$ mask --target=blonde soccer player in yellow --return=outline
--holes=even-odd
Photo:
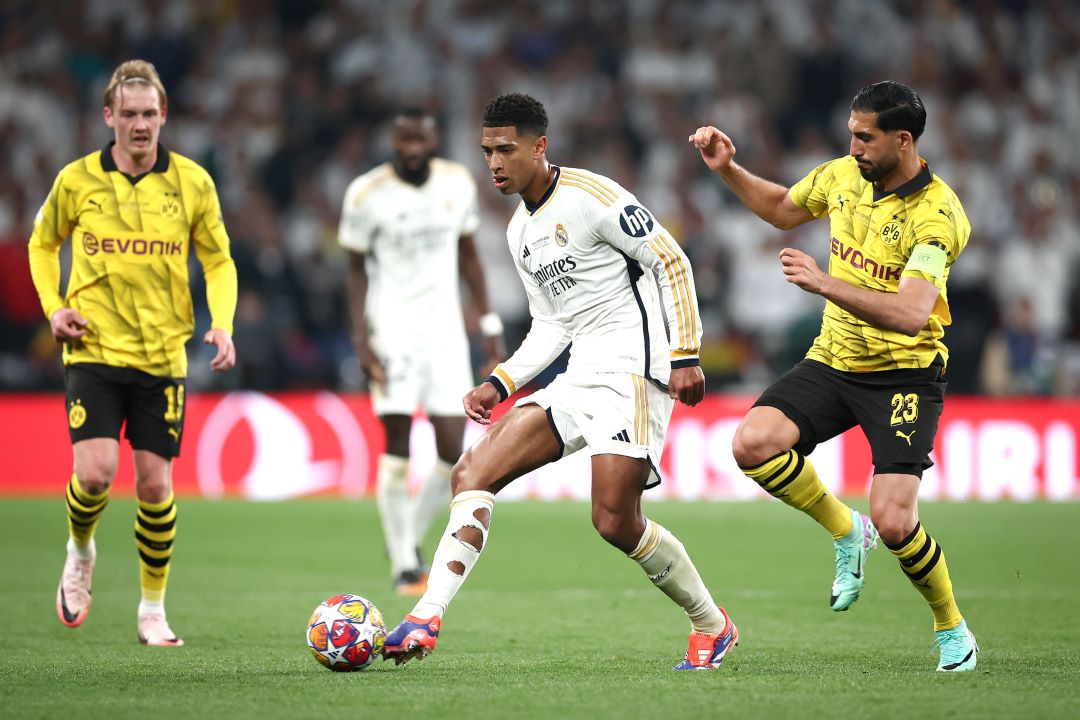
[[[864,583],[864,560],[879,536],[900,562],[901,568],[930,606],[940,652],[939,671],[966,671],[976,668],[978,646],[956,604],[944,552],[919,521],[917,497],[922,472],[933,464],[929,458],[943,405],[948,350],[942,341],[944,327],[952,322],[945,289],[950,269],[967,243],[971,229],[958,197],[919,157],[917,146],[927,115],[917,92],[899,82],[885,81],[864,87],[853,99],[849,120],[850,154],[817,167],[790,189],[757,177],[734,162],[735,148],[730,138],[713,126],[701,127],[689,139],[706,163],[751,211],[780,229],[790,229],[815,219],[829,217],[830,261],[827,273],[806,253],[786,247],[779,256],[787,281],[827,299],[821,331],[804,360],[766,389],[739,425],[733,441],[734,457],[745,474],[774,496],[809,515],[830,533],[835,543],[836,565],[830,600],[832,610],[845,611],[858,598]],[[874,467],[869,518],[849,508],[825,489],[808,457],[817,444],[859,425],[872,448]]]
[[[231,336],[237,292],[236,273],[214,183],[204,168],[158,143],[168,110],[166,92],[152,64],[134,59],[117,67],[104,93],[103,120],[114,132],[114,141],[62,168],[36,219],[29,245],[31,273],[55,339],[62,344],[69,429],[75,464],[66,492],[69,535],[66,560],[55,604],[61,622],[70,628],[81,625],[89,613],[96,551],[93,536],[117,470],[121,426],[133,449],[137,506],[135,537],[140,567],[141,599],[136,617],[140,642],[160,646],[183,645],[166,620],[164,600],[176,530],[176,512],[171,483],[172,459],[179,455],[184,419],[184,398],[187,363],[185,345],[195,327],[187,266],[193,248],[205,275],[212,327],[202,339],[217,349],[210,367],[222,372],[235,366],[235,351]],[[69,236],[72,242],[72,270],[65,294],[60,293],[59,249]]]

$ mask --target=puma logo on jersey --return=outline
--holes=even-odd
[[[174,441],[179,442],[179,433],[176,429],[172,428],[168,429],[169,434],[173,437]]]
[[[913,430],[909,433],[906,434],[901,431],[897,430],[894,436],[903,438],[910,447],[911,445],[911,438],[914,434],[916,430]]]
[[[87,198],[87,202],[95,207],[99,213],[103,213],[103,208],[100,202],[93,199]]]
[[[842,194],[837,194],[837,201],[840,205],[840,209],[843,213],[844,205],[847,201]]]

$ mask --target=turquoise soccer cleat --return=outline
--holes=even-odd
[[[853,527],[847,536],[835,541],[836,557],[836,571],[830,597],[830,608],[835,611],[845,611],[858,599],[865,581],[865,560],[870,550],[876,546],[878,534],[870,519],[857,511],[852,511]]]
[[[979,650],[976,640],[972,632],[968,629],[966,621],[962,620],[959,625],[951,629],[936,631],[936,642],[940,650],[940,659],[937,672],[963,672],[975,669]]]

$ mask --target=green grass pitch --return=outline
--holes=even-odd
[[[671,673],[686,649],[686,617],[645,579],[640,569],[596,536],[583,503],[505,503],[496,505],[489,547],[449,611],[436,654],[400,667],[381,661],[361,674],[333,674],[316,663],[304,646],[305,621],[317,603],[335,593],[367,595],[393,625],[412,604],[392,594],[374,503],[330,500],[262,504],[182,500],[168,602],[170,623],[188,642],[184,648],[147,648],[136,641],[137,570],[131,501],[113,501],[99,526],[93,610],[83,628],[68,630],[55,617],[54,598],[67,537],[62,500],[0,500],[0,718],[66,718],[530,718],[802,717],[815,718],[1056,718],[1080,716],[1080,504],[925,504],[922,521],[944,547],[960,603],[983,648],[976,672],[963,675],[936,674],[930,613],[883,546],[871,553],[863,598],[847,613],[831,613],[826,605],[832,569],[832,543],[810,520],[777,503],[646,503],[646,512],[681,537],[718,600],[740,626],[742,641],[718,672]]]

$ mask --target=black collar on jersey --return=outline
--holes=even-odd
[[[553,181],[548,188],[535,205],[534,205],[523,199],[524,204],[527,212],[531,215],[545,203],[552,195],[557,187],[561,172],[560,166],[553,166],[556,171]]]
[[[889,196],[894,194],[898,197],[902,198],[915,192],[927,186],[932,181],[932,174],[928,166],[925,162],[920,160],[921,168],[920,172],[911,180],[903,184],[894,190],[886,192],[881,192],[875,189],[873,195],[874,202],[877,202]]]
[[[134,185],[150,172],[165,173],[169,167],[169,153],[166,147],[162,144],[158,142],[157,151],[157,158],[154,166],[146,173],[134,176],[121,172],[115,162],[111,153],[111,149],[115,144],[115,140],[110,142],[101,150],[101,162],[103,170],[107,172],[120,172]]]

